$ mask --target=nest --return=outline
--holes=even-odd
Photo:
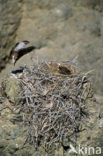
[[[69,137],[75,133],[79,130],[80,123],[81,123],[84,117],[85,113],[86,100],[88,97],[90,90],[90,88],[84,87],[89,81],[87,77],[83,73],[79,72],[77,67],[73,64],[66,62],[59,63],[53,62],[45,62],[47,63],[36,64],[32,66],[24,68],[22,75],[20,78],[21,81],[22,91],[20,95],[22,97],[20,102],[18,106],[24,114],[23,118],[23,122],[26,127],[27,127],[26,132],[27,135],[26,142],[32,143],[36,146],[38,146],[42,144],[49,145],[55,142],[61,142],[64,136]]]

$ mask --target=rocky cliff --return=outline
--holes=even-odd
[[[17,42],[25,39],[30,40],[32,44],[40,46],[40,49],[33,52],[31,54],[24,57],[19,61],[17,66],[27,64],[32,64],[31,57],[34,61],[38,59],[47,60],[67,60],[73,58],[79,54],[79,62],[82,68],[88,70],[94,69],[94,85],[96,92],[101,93],[103,90],[103,85],[102,80],[103,74],[102,70],[103,64],[103,46],[102,42],[103,38],[103,0],[76,0],[78,1],[72,0],[57,0],[53,1],[47,0],[39,0],[41,1],[35,0],[17,0],[13,1],[5,0],[6,1],[0,0],[0,31],[1,36],[0,53],[0,70],[5,67],[5,66],[8,61],[8,56],[10,52],[12,45]],[[3,73],[9,70],[9,65],[6,65],[7,69]]]
[[[103,145],[102,135],[103,127],[103,99],[102,95],[103,89],[103,74],[102,70],[103,66],[103,7],[103,0],[50,0],[0,0],[0,53],[0,81],[9,73],[13,70],[17,69],[21,66],[25,67],[25,63],[28,66],[33,64],[33,62],[37,62],[41,60],[55,60],[60,61],[71,60],[77,56],[79,65],[83,71],[89,71],[94,70],[92,75],[93,75],[92,81],[97,101],[95,102],[88,101],[88,111],[92,114],[91,118],[87,120],[87,124],[81,126],[85,129],[80,133],[78,133],[78,137],[77,142],[92,145],[93,147],[96,145],[102,147]],[[2,139],[0,143],[0,150],[2,151],[2,155],[4,156],[9,153],[9,155],[16,153],[16,155],[41,155],[39,151],[34,154],[34,149],[31,145],[29,148],[22,149],[23,138],[22,138],[24,134],[22,129],[19,128],[18,124],[18,120],[21,120],[21,117],[17,114],[16,119],[12,112],[13,106],[9,101],[2,101],[5,99],[0,99],[1,104],[0,105],[1,121],[0,138]],[[22,40],[29,40],[32,45],[39,47],[39,49],[35,50],[31,53],[24,56],[18,61],[15,67],[12,67],[9,63],[9,57],[10,51],[12,47],[17,42]],[[18,90],[18,83],[15,79],[6,86],[7,92],[14,98],[15,93],[17,93],[13,87],[15,83]],[[55,151],[57,155],[63,155],[63,147],[58,147],[59,154]],[[65,146],[68,147],[68,140],[67,142]],[[44,156],[46,151],[41,151],[44,152]],[[68,149],[66,152],[68,155]],[[14,138],[15,144],[13,141]]]

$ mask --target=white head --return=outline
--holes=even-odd
[[[24,48],[25,45],[29,43],[29,41],[23,41],[19,43],[18,44],[14,49],[16,51],[20,50],[20,49]]]

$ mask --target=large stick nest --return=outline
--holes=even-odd
[[[26,141],[30,143],[34,143],[37,147],[40,144],[50,144],[54,142],[61,142],[63,137],[66,136],[70,136],[79,130],[79,126],[82,121],[84,117],[85,112],[86,100],[88,97],[90,90],[90,86],[86,85],[86,84],[90,84],[88,79],[85,75],[84,73],[79,72],[79,71],[76,66],[70,63],[66,62],[62,63],[50,62],[45,62],[47,63],[36,64],[30,67],[25,67],[22,74],[21,79],[22,88],[21,97],[22,97],[20,102],[18,106],[22,111],[24,113],[23,122],[27,127],[27,137]]]

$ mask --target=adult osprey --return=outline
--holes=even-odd
[[[29,41],[24,40],[26,41],[18,42],[18,43],[16,43],[16,45],[12,49],[10,53],[10,60],[11,60],[11,62],[15,65],[15,63],[17,62],[17,60],[19,60],[24,55],[32,51],[33,49],[37,48],[33,46],[25,47],[26,45],[29,44]],[[25,48],[24,47],[25,47]]]

